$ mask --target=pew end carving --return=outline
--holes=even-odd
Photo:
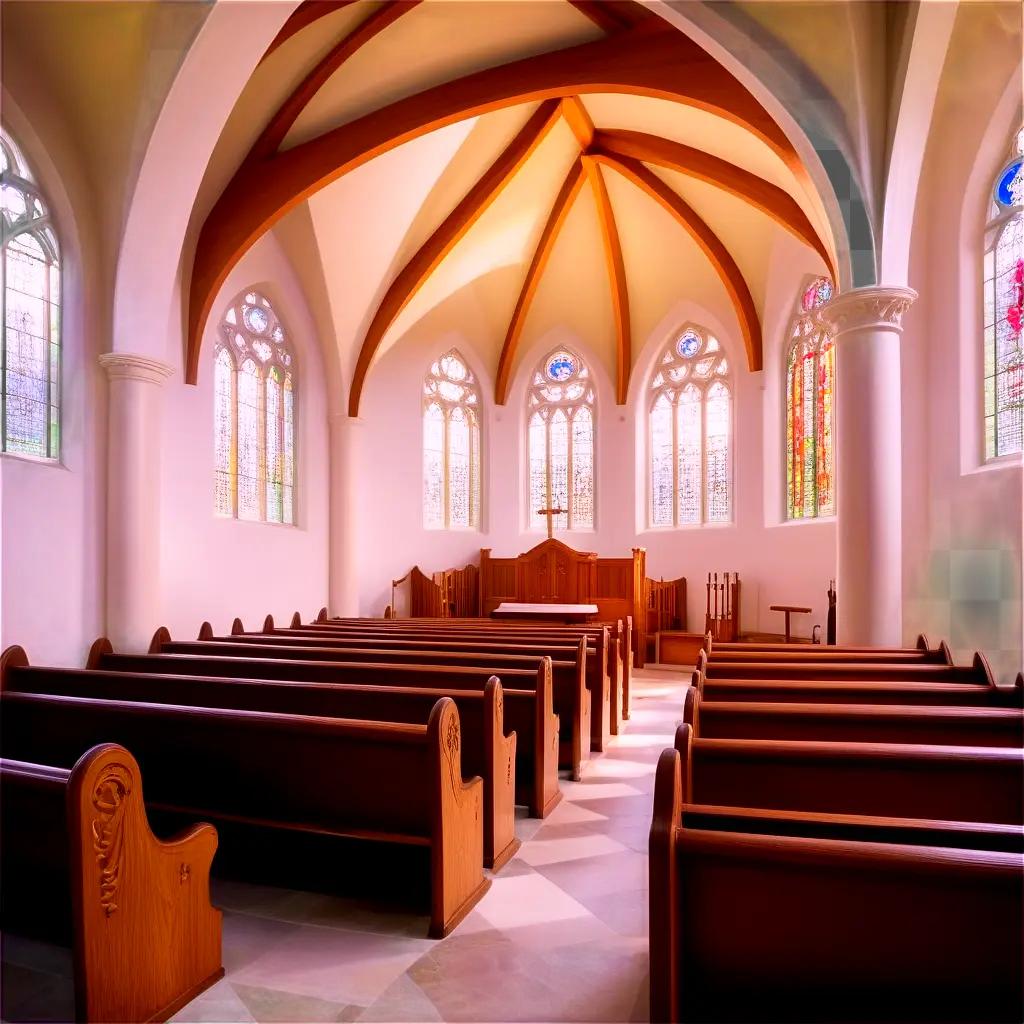
[[[215,635],[213,629],[212,624],[208,621],[204,621],[200,627],[197,639],[203,641],[210,639]]]
[[[442,698],[435,705],[427,725],[427,743],[435,753],[430,762],[436,769],[434,784],[434,840],[431,846],[432,902],[430,933],[432,938],[444,938],[460,923],[491,885],[490,879],[482,876],[483,848],[483,781],[478,776],[464,782],[461,771],[461,729],[456,706],[450,698]]]
[[[172,639],[168,629],[164,626],[160,626],[154,633],[148,648],[148,654],[158,654],[162,651],[164,644],[170,643]]]
[[[502,686],[498,676],[492,676],[484,687],[484,757],[490,769],[489,779],[494,791],[486,795],[484,803],[484,866],[497,873],[515,854],[522,845],[515,835],[516,751],[517,739],[515,731],[504,733],[504,702]]]

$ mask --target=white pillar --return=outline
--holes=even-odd
[[[119,352],[101,354],[100,361],[109,377],[108,426],[107,537],[107,634],[116,651],[131,652],[145,651],[156,628],[160,625],[160,491],[161,385],[173,368],[152,358]]]
[[[358,463],[363,421],[338,412],[330,415],[330,519],[329,614],[340,616],[355,616],[359,614],[358,568]]]
[[[900,347],[903,315],[918,295],[910,288],[873,286],[839,293],[820,313],[835,339],[837,355],[836,376],[837,602],[837,639],[840,644],[899,646],[902,642],[902,490]]]

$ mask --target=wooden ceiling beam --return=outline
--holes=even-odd
[[[499,195],[538,147],[561,117],[559,100],[548,100],[541,104],[513,140],[396,276],[379,304],[361,345],[349,397],[349,416],[358,416],[362,392],[370,365],[389,327],[455,246]]]
[[[836,280],[835,261],[824,241],[814,228],[806,214],[789,193],[780,187],[730,162],[693,147],[665,138],[631,130],[602,129],[595,131],[590,151],[611,156],[631,158],[672,170],[714,186],[744,201],[771,218],[819,254]]]
[[[589,148],[593,141],[595,133],[595,127],[587,110],[578,96],[565,97],[561,102],[561,110],[564,118],[584,151]]]
[[[586,177],[582,158],[577,158],[563,182],[548,216],[522,286],[509,324],[499,360],[495,389],[495,400],[498,405],[505,405],[518,346],[529,309],[554,249],[558,237]]]
[[[357,0],[303,0],[288,18],[260,60],[264,60],[274,51],[290,38],[321,18],[353,4]]]
[[[641,6],[630,0],[624,3],[613,0],[567,0],[571,5],[605,33],[612,34],[621,32],[633,26],[647,13]]]
[[[192,268],[186,336],[186,381],[196,383],[202,334],[220,288],[239,259],[281,216],[335,179],[381,154],[452,123],[514,105],[588,93],[622,93],[656,97],[703,109],[744,127],[771,147],[806,181],[810,182],[791,143],[767,111],[739,81],[695,43],[656,17],[614,36],[488,68],[404,98],[264,160],[244,164],[212,207],[201,229]]]
[[[748,367],[752,372],[763,369],[763,347],[761,327],[757,310],[745,279],[734,259],[718,237],[699,216],[678,194],[641,162],[630,157],[616,157],[594,153],[593,159],[614,169],[636,185],[669,212],[694,240],[711,263],[730,297],[738,320],[746,351]]]
[[[618,405],[625,405],[632,365],[630,312],[627,281],[619,236],[613,210],[600,166],[592,157],[584,156],[583,162],[596,204],[603,242],[605,259],[616,330],[616,400]]]
[[[388,3],[374,12],[335,45],[311,71],[280,107],[263,130],[247,156],[246,162],[264,160],[276,153],[292,126],[312,99],[342,65],[382,31],[419,5],[423,0],[405,0],[401,3]]]

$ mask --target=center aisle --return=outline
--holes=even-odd
[[[495,877],[490,891],[452,935],[441,942],[424,939],[424,917],[383,911],[368,904],[321,895],[222,882],[215,885],[213,900],[224,909],[224,979],[180,1012],[173,1021],[644,1021],[648,1020],[647,893],[647,848],[656,762],[682,717],[683,690],[690,673],[635,669],[633,713],[622,735],[613,738],[607,751],[588,762],[581,783],[562,781],[563,800],[546,821],[522,818],[516,823],[522,846],[517,856]]]

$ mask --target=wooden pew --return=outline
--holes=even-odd
[[[703,679],[695,675],[697,689],[706,700],[718,702],[733,701],[754,702],[867,704],[1024,707],[1024,686],[1014,687],[980,686],[974,683],[857,682],[810,680],[745,680]]]
[[[218,843],[215,828],[203,823],[165,843],[152,834],[144,808],[140,768],[127,749],[107,742],[84,751],[71,768],[12,760],[0,761],[0,839],[2,859],[2,923],[4,931],[73,947],[76,1020],[91,1022],[164,1021],[225,974],[221,963],[221,913],[209,904],[209,870]],[[5,1005],[2,1019],[13,1019]]]
[[[619,644],[615,638],[609,640],[606,651],[591,638],[560,637],[557,642],[527,637],[502,638],[492,633],[451,634],[443,630],[410,634],[380,634],[368,636],[358,632],[342,635],[319,633],[299,636],[295,631],[274,630],[271,634],[234,634],[230,636],[215,636],[200,630],[200,641],[207,643],[247,643],[259,646],[274,646],[316,648],[352,651],[362,648],[374,651],[444,652],[526,658],[547,655],[558,661],[577,659],[580,642],[586,643],[585,675],[591,694],[591,749],[602,752],[609,737],[621,728],[621,695],[622,685],[621,664],[613,660]]]
[[[1019,784],[1024,770],[1024,749],[877,743],[852,744],[817,741],[751,740],[693,738],[689,724],[679,725],[674,742],[681,755],[688,802],[802,811],[986,822],[1024,825],[1024,792]]]
[[[733,663],[729,662],[708,662],[702,651],[698,656],[696,671],[702,672],[707,679],[822,679],[859,681],[928,682],[970,683],[978,685],[995,685],[991,670],[984,655],[976,653],[971,667],[940,664],[912,664],[865,662],[828,662],[790,661]]]
[[[517,790],[532,809],[548,809],[560,799],[556,764],[557,720],[550,710],[550,687],[541,687],[539,692],[504,691],[496,677],[490,679],[482,692],[470,691],[296,683],[183,676],[144,675],[88,670],[24,667],[8,669],[2,684],[5,692],[54,694],[116,700],[285,713],[371,721],[425,724],[437,700],[447,696],[456,703],[463,735],[463,770],[484,780],[484,866],[497,872],[521,846],[515,835],[515,806]],[[526,784],[518,783],[517,733],[505,734],[505,710],[522,725]],[[538,721],[537,709],[543,710],[546,693],[547,711]],[[539,744],[533,732],[538,725],[542,731]]]
[[[232,637],[217,637],[205,631],[206,622],[200,632],[200,640],[213,642],[270,636],[285,644],[300,641],[339,644],[346,647],[364,645],[378,649],[385,647],[426,650],[477,651],[487,650],[496,654],[549,655],[557,660],[567,656],[566,648],[576,649],[581,638],[585,638],[587,647],[586,678],[592,694],[591,749],[602,752],[610,735],[617,734],[621,726],[623,677],[620,664],[613,660],[616,647],[604,628],[597,637],[577,631],[576,636],[518,635],[506,634],[499,626],[481,630],[454,630],[443,627],[432,628],[367,630],[357,627],[340,631],[332,628],[289,630],[273,629],[271,633],[242,634],[240,621],[236,619]],[[268,616],[266,625],[271,623],[272,616]]]
[[[397,848],[429,859],[430,921],[431,937],[447,936],[491,886],[483,874],[482,779],[462,780],[461,733],[457,709],[451,699],[438,700],[426,725],[377,723],[264,712],[174,706],[51,695],[8,693],[0,695],[0,726],[4,751],[15,757],[69,765],[100,737],[130,742],[147,781],[147,808],[170,814],[207,817],[220,827],[222,853],[239,858],[256,858],[264,847],[277,852],[274,867],[297,849],[303,851],[292,867],[304,883],[319,872],[338,880],[346,862],[338,856],[340,843],[375,844],[384,862]],[[406,869],[384,873],[389,888],[404,882],[417,872]]]
[[[1015,747],[1024,747],[1024,713],[1017,709],[978,707],[818,704],[714,702],[701,699],[699,692],[691,687],[685,695],[683,721],[692,725],[694,736],[708,738],[785,740],[814,740],[851,743],[916,743],[937,745]]]
[[[621,693],[621,718],[630,718],[633,662],[633,628],[632,615],[617,621],[614,626],[570,626],[546,623],[518,623],[513,620],[498,621],[487,619],[335,619],[303,626],[300,614],[296,612],[292,618],[289,631],[300,631],[304,632],[329,629],[348,631],[353,629],[366,630],[416,631],[427,630],[468,631],[517,637],[531,636],[541,638],[551,636],[570,637],[584,635],[598,639],[609,646],[607,672],[613,692]],[[273,616],[266,616],[263,633],[284,632],[273,628]],[[618,732],[620,714],[616,706],[611,722],[613,734]],[[617,665],[621,683],[617,688],[611,675]],[[610,648],[611,641],[618,639],[618,661]]]
[[[913,648],[876,647],[777,643],[715,642],[708,633],[703,646],[709,661],[762,661],[781,660],[785,661],[914,662],[952,665],[953,661],[949,646],[943,641],[938,648],[931,648],[927,637],[921,634]]]
[[[969,1021],[1019,1021],[1022,1009],[1022,857],[1011,853],[885,843],[710,831],[685,826],[686,777],[675,750],[667,750],[658,763],[650,844],[651,1021]]]
[[[510,689],[535,689],[542,664],[549,665],[554,709],[559,719],[559,767],[570,771],[574,780],[581,778],[582,763],[590,754],[592,694],[585,682],[586,660],[584,641],[580,641],[571,661],[553,661],[543,655],[512,656],[482,651],[447,651],[424,648],[357,648],[352,656],[330,647],[310,648],[224,644],[216,641],[172,642],[163,626],[154,637],[150,655],[117,655],[100,641],[95,643],[86,667],[121,671],[233,676],[305,682],[352,683],[363,685],[412,686],[482,690],[490,676],[496,674]]]

